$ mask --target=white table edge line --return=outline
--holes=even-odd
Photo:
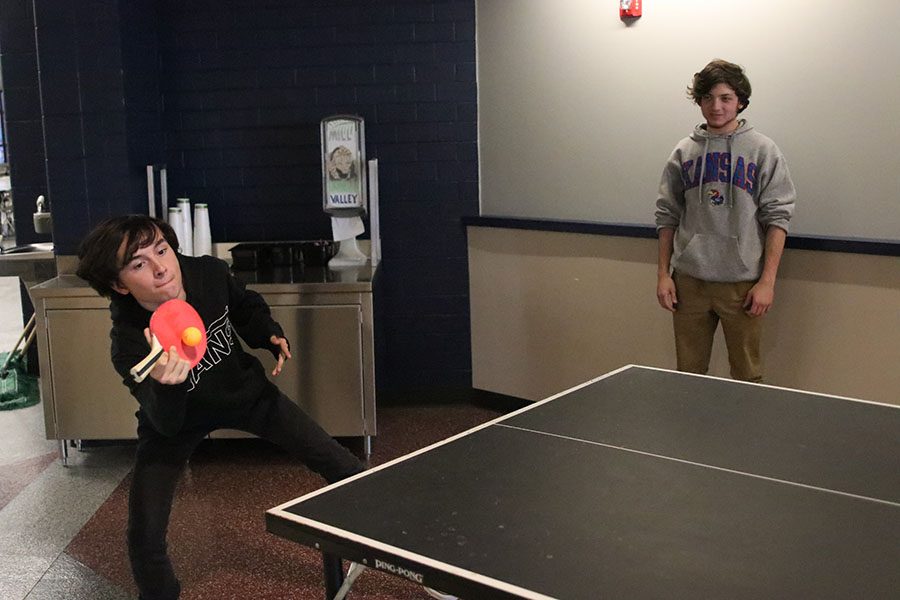
[[[855,499],[877,503],[900,508],[900,502],[895,502],[888,500],[807,484],[728,468],[659,454],[616,445],[531,429],[503,424],[499,424],[499,426],[520,431],[598,446],[680,463],[707,468],[723,472],[794,486],[827,493],[835,494]]]
[[[320,532],[331,534],[344,540],[394,555],[455,576],[486,585],[495,589],[514,593],[531,600],[553,600],[553,598],[524,588],[453,565],[363,536],[311,519],[288,512],[271,509],[269,513],[305,526]],[[376,570],[380,570],[371,565],[362,565]]]

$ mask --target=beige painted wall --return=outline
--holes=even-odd
[[[537,400],[629,363],[675,368],[670,314],[658,307],[655,297],[656,240],[607,236],[471,227],[468,231],[472,337],[473,387],[533,400]],[[766,319],[763,344],[766,382],[775,385],[890,403],[900,404],[900,262],[899,258],[841,253],[787,250],[779,274],[775,305]],[[729,375],[723,340],[718,332],[710,374]]]

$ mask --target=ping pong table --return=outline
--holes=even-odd
[[[333,575],[325,593],[333,593],[341,583],[340,557],[470,600],[497,598],[558,599],[650,598],[900,598],[900,407],[891,405],[630,365],[423,449],[269,510],[266,516],[269,532],[321,550]]]

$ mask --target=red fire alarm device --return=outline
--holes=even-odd
[[[642,16],[642,0],[620,0],[620,18],[625,19],[636,18]]]

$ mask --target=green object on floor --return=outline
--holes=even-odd
[[[10,353],[2,352],[0,356],[0,364],[6,365],[0,374],[0,410],[11,410],[31,406],[38,403],[40,399],[40,393],[37,378],[27,373],[26,363],[27,357],[13,352],[14,356],[10,357]]]

